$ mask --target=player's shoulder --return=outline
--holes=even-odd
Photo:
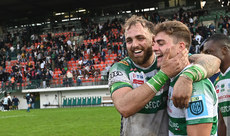
[[[128,57],[125,58],[120,61],[116,63],[112,66],[112,69],[125,69],[131,67],[132,63],[131,59]]]

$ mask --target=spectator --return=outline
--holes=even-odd
[[[20,101],[19,100],[15,95],[12,100],[13,106],[13,110],[18,110],[18,106]]]
[[[73,79],[73,75],[71,71],[72,70],[67,70],[67,75],[66,73],[67,78],[67,82],[69,87],[73,86],[72,85],[73,80],[72,82]]]
[[[77,79],[77,86],[80,86],[82,83],[82,81],[80,77],[82,76],[78,76]]]
[[[202,41],[202,36],[197,32],[196,31],[195,39],[198,43],[200,45]]]
[[[35,107],[35,97],[32,93],[31,95],[31,108],[34,109]]]
[[[108,79],[109,73],[109,71],[111,67],[109,64],[106,64],[105,70],[107,74],[106,77],[106,79]]]
[[[26,95],[27,108],[27,112],[30,112],[31,105],[32,99],[29,93]]]
[[[101,58],[104,63],[105,63],[105,55],[106,57],[105,49],[103,49],[101,53]]]

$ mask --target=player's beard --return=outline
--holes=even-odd
[[[141,66],[146,63],[147,63],[147,62],[153,54],[152,46],[150,46],[144,50],[142,51],[144,52],[143,56],[139,57],[134,57],[134,55],[132,54],[134,54],[133,50],[129,51],[128,52],[129,57],[131,58],[134,63]]]

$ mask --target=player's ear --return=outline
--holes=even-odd
[[[223,55],[225,55],[229,52],[229,48],[226,46],[222,47],[222,51],[221,49]]]
[[[186,48],[186,46],[185,42],[179,42],[179,48],[181,51]]]

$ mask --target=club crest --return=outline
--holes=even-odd
[[[197,115],[201,115],[199,114],[203,113],[204,109],[202,100],[198,100],[200,101],[195,101],[190,103],[190,110],[192,114]]]

